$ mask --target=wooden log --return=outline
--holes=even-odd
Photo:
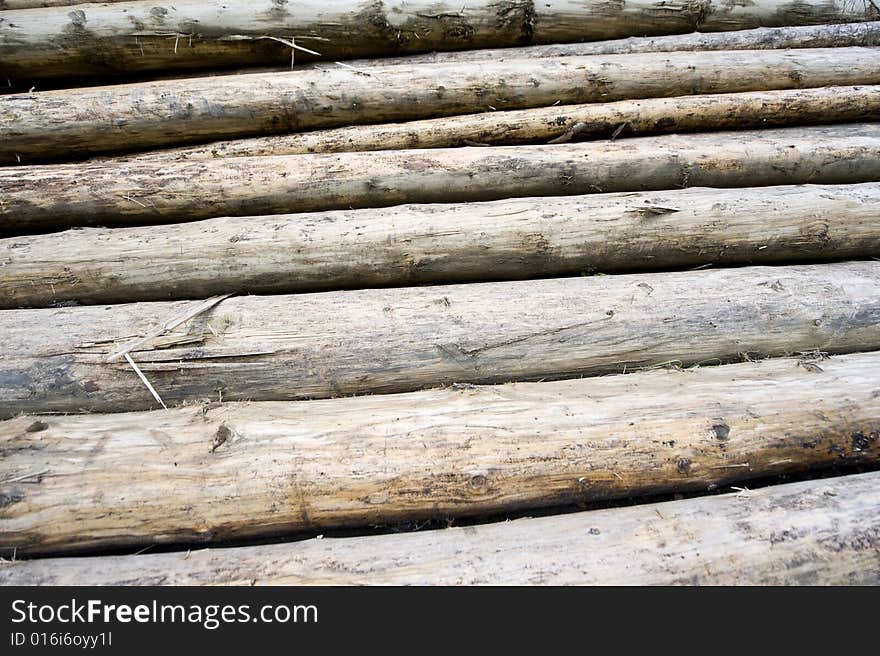
[[[626,497],[714,489],[718,485],[836,465],[880,465],[880,396],[876,395],[880,353],[868,353],[809,362],[785,359],[676,371],[655,371],[568,381],[517,384],[290,403],[225,404],[213,410],[196,406],[167,411],[69,416],[23,416],[0,422],[1,481],[0,498],[6,500],[0,518],[0,553],[27,555],[166,544],[211,543],[305,532],[504,513]]]
[[[712,489],[720,485],[833,465],[880,464],[880,396],[876,395],[880,353],[836,357],[811,363],[787,359],[676,371],[655,371],[588,379],[453,389],[293,403],[232,403],[210,410],[197,406],[167,411],[71,416],[21,416],[0,423],[1,479],[0,498],[7,500],[0,516],[0,553],[27,555],[166,544],[212,543],[292,533],[503,513],[633,496]]]
[[[402,392],[456,383],[490,383],[561,378],[625,371],[672,362],[687,364],[733,361],[745,354],[775,356],[819,349],[831,354],[880,349],[880,261],[835,264],[551,279],[547,280],[229,298],[216,305],[176,302],[1,311],[0,316],[0,413],[6,418],[21,412],[40,413],[110,412],[158,408],[157,400],[122,356],[128,355],[159,397],[168,405],[215,400],[291,400],[360,394]],[[187,322],[193,311],[208,309]]]
[[[600,41],[457,51],[444,51],[398,57],[350,60],[348,64],[319,62],[295,64],[298,69],[350,66],[359,69],[397,65],[411,66],[424,63],[459,63],[484,62],[508,59],[529,59],[553,57],[706,50],[752,50],[796,48],[871,47],[880,45],[880,21],[869,22],[751,29],[725,32],[693,33],[655,37],[633,37]],[[157,72],[134,74],[127,73],[116,76],[128,82],[264,72],[284,72],[290,70],[289,61],[281,65],[263,67],[229,68],[196,71],[176,70],[172,74]],[[41,78],[37,86],[42,91],[49,89],[76,86],[94,86],[108,81],[108,76],[53,79]],[[28,91],[33,85],[26,82],[0,79],[0,93]]]
[[[0,231],[9,235],[87,225],[119,226],[178,222],[222,216],[246,216],[351,208],[384,207],[406,203],[482,201],[514,197],[571,195],[604,192],[658,190],[692,186],[737,187],[809,183],[830,184],[880,181],[880,124],[868,124],[645,137],[619,141],[539,146],[486,147],[235,158],[186,162],[125,162],[114,164],[73,164],[0,168]]]
[[[429,63],[465,63],[495,61],[509,59],[686,51],[747,50],[864,46],[871,47],[880,45],[880,20],[860,23],[855,23],[758,28],[720,32],[696,32],[652,37],[638,36],[597,41],[549,44],[510,48],[443,51],[398,57],[351,60],[348,64],[358,68]],[[320,62],[307,65],[313,67],[326,67],[332,64]],[[271,70],[282,70],[279,66]]]
[[[257,217],[229,217],[166,226],[162,228],[86,229],[0,240],[0,308],[49,305],[71,301],[90,304],[206,297],[230,292],[271,293],[383,286],[513,279],[587,272],[613,272],[722,264],[777,263],[868,257],[880,254],[880,226],[877,221],[880,183],[768,187],[724,190],[700,188],[666,191],[498,201],[476,204],[399,206],[392,209],[356,210]]]
[[[72,6],[83,4],[93,4],[92,0],[0,0],[0,10],[30,9],[35,8]],[[127,2],[131,0],[100,0],[101,4],[121,2]]]
[[[465,527],[361,537],[315,539],[282,544],[138,555],[43,559],[0,563],[0,584],[5,585],[444,585],[652,585],[879,585],[880,576],[880,473],[875,472],[768,487],[746,492]]]
[[[209,144],[151,151],[97,161],[108,164],[119,160],[164,162],[232,157],[450,147],[473,145],[515,145],[612,137],[619,138],[658,133],[777,127],[879,119],[880,115],[880,86],[852,86],[647,99],[495,112],[379,125],[354,126],[287,135],[213,142]]]
[[[405,2],[301,1],[290,7],[282,0],[253,2],[181,0],[165,7],[153,1],[82,5],[72,8],[7,9],[0,17],[0,71],[6,76],[31,80],[69,76],[129,73],[143,71],[292,62],[292,55],[330,59],[494,47],[706,31],[737,30],[747,28],[871,21],[880,17],[871,0],[776,0],[735,7],[721,0],[670,3],[666,0],[646,0],[621,7],[598,0],[575,3],[564,0],[552,2],[474,0],[466,5],[435,0],[409,0]]]
[[[11,163],[201,142],[219,139],[463,114],[498,109],[512,109],[654,97],[880,83],[880,48],[819,48],[799,50],[684,52],[513,60],[463,68],[460,64],[425,65],[409,68],[396,66],[363,72],[344,69],[215,77],[0,96],[0,161]]]

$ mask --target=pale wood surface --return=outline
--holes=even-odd
[[[0,583],[7,585],[268,585],[402,585],[506,585],[603,585],[691,584],[696,585],[878,585],[880,576],[880,472],[769,487],[732,494],[460,528],[381,536],[313,540],[277,545],[110,557],[45,559],[0,565]]]
[[[750,50],[800,48],[820,48],[862,46],[880,46],[880,20],[867,22],[751,29],[722,32],[700,32],[652,37],[634,37],[585,42],[513,47],[509,48],[444,51],[394,57],[348,60],[345,64],[359,69],[397,65],[411,66],[423,63],[464,63],[530,58],[682,51],[695,50]],[[285,61],[283,65],[212,69],[195,71],[177,70],[173,74],[158,72],[124,76],[128,82],[264,72],[285,72],[290,70],[289,62]],[[295,68],[300,69],[339,67],[339,62],[297,62]],[[42,80],[39,86],[40,90],[70,86],[69,80]],[[76,78],[77,85],[97,84],[96,78]]]
[[[866,21],[880,17],[871,0],[769,0],[733,4],[720,0],[671,3],[667,0],[630,0],[624,4],[595,1],[558,0],[498,2],[494,0],[473,0],[465,4],[435,0],[415,0],[366,3],[359,0],[299,0],[291,5],[284,0],[232,0],[218,1],[180,0],[167,4],[155,1],[94,4],[69,3],[75,7],[23,8],[30,0],[4,0],[0,37],[0,59],[3,75],[30,80],[56,77],[289,62],[292,49],[278,38],[331,59],[350,57],[496,47],[702,31]],[[299,58],[314,59],[314,55],[299,49]]]
[[[154,544],[209,543],[298,532],[480,515],[667,492],[701,491],[722,484],[834,465],[880,463],[880,397],[877,393],[880,354],[868,353],[817,360],[778,359],[681,371],[654,371],[588,379],[431,390],[412,393],[300,402],[228,403],[210,409],[196,406],[167,411],[60,416],[22,416],[0,422],[0,500],[0,548],[6,556],[100,548],[139,548]]]
[[[383,123],[490,111],[640,98],[880,83],[880,48],[857,48],[655,53],[506,60],[464,67],[459,63],[424,64],[410,67],[390,66],[365,72],[342,68],[183,79],[79,89],[0,95],[0,162],[15,163],[171,145],[182,145],[226,138],[256,136],[367,123]]]
[[[880,182],[851,185],[816,185],[722,189],[706,188],[496,201],[483,203],[422,205],[255,217],[229,217],[156,227],[70,230],[58,233],[0,239],[0,307],[43,306],[70,300],[91,303],[197,298],[230,292],[265,293],[529,278],[538,276],[754,263],[780,263],[880,256]]]
[[[834,353],[880,349],[880,261],[835,264],[707,270],[687,272],[565,278],[544,280],[229,298],[166,335],[141,345],[131,355],[168,405],[217,399],[221,391],[224,400],[279,400],[406,391],[454,383],[487,383],[567,377],[624,371],[676,360],[689,364],[739,358],[742,353],[777,355],[817,349]],[[21,412],[135,411],[158,406],[126,361],[105,359],[136,338],[191,310],[195,302],[170,302],[0,311],[0,410],[6,418]]]
[[[832,24],[745,29],[722,32],[700,32],[650,37],[639,36],[578,43],[561,43],[510,48],[445,51],[398,57],[353,60],[348,63],[357,67],[401,65],[448,62],[476,62],[505,59],[620,54],[647,52],[670,52],[682,50],[748,50],[798,48],[815,48],[880,45],[880,20],[858,23],[836,23]],[[315,63],[308,66],[323,67],[332,65],[325,63]]]
[[[624,138],[655,133],[777,127],[880,119],[880,86],[833,87],[644,99],[472,114],[387,124],[355,126],[266,137],[220,141],[202,145],[164,149],[124,156],[124,160],[163,162],[231,157],[449,147],[473,145],[511,145],[548,142],[552,140],[583,140],[607,137]],[[103,163],[119,162],[120,158],[107,159]]]
[[[807,183],[832,184],[880,181],[880,122],[842,125],[644,137],[617,141],[537,146],[483,147],[236,158],[177,162],[126,162],[115,164],[69,164],[0,168],[0,233],[17,234],[86,225],[114,226],[176,222],[221,216],[271,214],[385,206],[407,203],[482,201],[513,197],[546,196],[668,189],[698,186],[727,188]]]

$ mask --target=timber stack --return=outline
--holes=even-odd
[[[880,12],[871,0],[769,0],[763,3],[546,1],[269,2],[6,0],[0,3],[0,562],[1,584],[781,584],[880,583]]]

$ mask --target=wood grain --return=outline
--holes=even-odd
[[[880,227],[876,218],[880,200],[880,182],[852,185],[810,185],[729,189],[700,188],[456,204],[431,204],[256,217],[227,217],[153,228],[79,229],[57,233],[0,239],[0,307],[44,306],[71,301],[85,304],[197,298],[226,293],[270,293],[514,279],[543,276],[756,263],[773,264],[880,256]]]
[[[228,298],[175,330],[133,350],[132,357],[167,405],[218,400],[287,400],[375,393],[403,392],[455,383],[489,383],[562,378],[626,371],[676,361],[685,365],[735,360],[743,354],[782,355],[818,349],[832,353],[880,350],[880,261],[835,264],[707,270],[688,272],[564,278],[545,280]],[[158,326],[192,310],[193,301],[1,311],[0,316],[0,410],[5,418],[21,413],[64,413],[152,409],[156,401],[125,361],[106,362],[107,356]]]
[[[724,32],[700,32],[652,37],[640,36],[596,41],[513,47],[509,48],[442,51],[404,56],[349,60],[343,64],[359,69],[400,65],[411,66],[424,63],[467,63],[509,59],[662,52],[718,50],[762,50],[767,49],[848,47],[857,46],[871,47],[880,45],[880,21],[867,21],[859,23],[845,23],[737,30]],[[286,72],[291,70],[289,60],[280,65],[239,67],[192,71],[177,70],[167,74],[159,71],[136,74],[119,74],[124,81],[129,82],[265,72]],[[78,77],[57,79],[43,78],[38,85],[40,90],[70,87],[74,85],[95,86],[115,78]],[[296,62],[295,69],[338,68],[341,62]],[[8,81],[7,92],[29,91],[30,85]],[[5,91],[0,85],[0,94]]]
[[[236,403],[162,411],[64,416],[21,416],[0,423],[0,482],[0,498],[0,551],[23,555],[181,543],[220,544],[235,539],[501,513],[652,494],[712,489],[723,484],[835,465],[880,463],[880,398],[877,394],[880,354],[872,353],[811,360],[781,359],[678,371],[654,371],[588,379],[437,390],[321,401]]]
[[[880,181],[880,122],[832,126],[643,137],[618,141],[538,146],[484,147],[236,158],[177,162],[124,162],[116,164],[74,164],[0,168],[0,232],[7,235],[51,231],[66,227],[90,225],[116,226],[167,223],[222,216],[246,216],[399,205],[405,203],[483,201],[514,197],[545,196],[670,189],[697,186],[727,188],[808,183],[833,184]]]
[[[641,98],[880,83],[880,50],[873,48],[818,48],[812,49],[629,54],[494,61],[475,66],[447,63],[375,68],[367,72],[342,68],[170,80],[92,88],[0,95],[0,163],[25,163],[171,145],[183,145],[220,139],[283,133],[367,123],[383,123],[491,111]]]
[[[0,70],[6,76],[30,81],[68,76],[115,74],[148,71],[291,62],[291,42],[300,47],[297,57],[336,59],[357,56],[383,56],[439,50],[455,50],[693,32],[781,26],[870,21],[880,17],[870,0],[771,0],[733,5],[722,0],[685,1],[633,0],[623,4],[594,1],[473,0],[466,4],[433,0],[415,0],[382,2],[298,0],[217,1],[179,0],[167,5],[154,1],[90,4],[67,2],[61,7],[27,8],[43,0],[4,0],[0,5]]]
[[[782,485],[747,492],[467,527],[402,534],[315,540],[273,545],[128,556],[46,559],[0,564],[0,584],[9,585],[492,585],[880,585],[880,474],[872,473]]]
[[[853,121],[868,121],[880,118],[880,86],[869,85],[856,87],[834,87],[657,98],[472,114],[387,124],[354,126],[282,135],[212,142],[202,145],[155,150],[121,157],[126,161],[163,162],[231,157],[452,147],[486,145],[514,145],[560,141],[579,141],[600,138],[627,138],[643,135],[697,131],[767,128]],[[119,157],[93,161],[109,164],[120,161]]]

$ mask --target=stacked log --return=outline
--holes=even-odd
[[[596,0],[581,3],[477,0],[465,4],[424,0],[388,3],[341,0],[329,4],[312,0],[291,6],[284,0],[254,2],[179,0],[165,7],[152,0],[89,5],[70,1],[62,7],[40,7],[44,2],[5,0],[6,9],[0,17],[0,72],[10,77],[31,79],[233,66],[322,58],[334,59],[424,52],[661,35],[700,31],[709,32],[750,28],[862,22],[880,18],[871,0],[820,0],[778,1],[733,6],[720,0],[674,3],[658,0],[623,7]]]
[[[396,66],[365,71],[342,68],[162,81],[86,89],[63,90],[0,96],[0,162],[18,163],[215,140],[370,123],[378,123],[491,111],[639,98],[880,83],[880,50],[873,48],[820,48],[799,50],[683,52],[508,60],[466,67],[456,64],[427,64],[415,67]]]
[[[62,232],[0,239],[0,308],[41,307],[68,302],[92,304],[210,297],[235,289],[262,294],[388,286],[523,279],[547,276],[589,274],[737,264],[773,264],[855,258],[880,246],[877,208],[880,203],[880,183],[732,188],[706,188],[557,197],[550,206],[543,197],[480,203],[407,205],[386,209],[353,210],[246,217],[224,217],[162,227],[74,229]]]
[[[189,71],[182,69],[170,74],[157,71],[134,74],[125,70],[117,76],[104,77],[50,78],[40,77],[37,84],[41,90],[69,87],[76,84],[92,86],[122,77],[129,82],[151,80],[192,78],[217,75],[226,75],[261,72],[282,72],[295,68],[350,67],[356,70],[397,65],[411,66],[424,63],[452,63],[487,62],[510,59],[641,53],[654,52],[823,48],[880,45],[880,20],[867,22],[745,29],[727,32],[698,32],[655,37],[638,36],[622,39],[490,49],[443,51],[407,56],[349,60],[345,62],[321,63],[302,63],[297,61],[293,68],[287,61],[282,65],[234,69],[226,68]],[[7,78],[5,88],[0,79],[0,93],[29,90],[35,85]]]
[[[870,473],[735,492],[731,494],[482,525],[378,536],[314,539],[297,543],[126,556],[105,556],[97,567],[94,558],[58,558],[0,564],[0,580],[3,584],[80,585],[436,585],[780,585],[880,584],[880,547],[878,543],[880,474]]]
[[[157,396],[167,405],[206,401],[287,400],[408,391],[458,383],[481,384],[605,374],[673,363],[685,366],[812,351],[839,353],[880,349],[880,261],[806,266],[736,268],[690,272],[566,278],[531,281],[344,291],[284,296],[243,296],[221,300],[191,320],[167,331],[163,328],[191,315],[194,303],[177,302],[1,311],[0,330],[7,336],[0,360],[0,412],[4,418],[20,413],[97,411],[110,412],[157,407]],[[122,355],[128,355],[152,383],[152,390],[142,385]]]
[[[625,191],[659,190],[690,186],[729,187],[814,183],[845,184],[880,181],[880,123],[833,126],[647,137],[619,141],[537,146],[461,148],[232,158],[175,162],[145,161],[12,167],[0,168],[0,184],[6,191],[0,211],[0,234],[20,234],[87,225],[110,226],[156,224],[222,216],[243,216],[354,208],[384,207],[407,203],[483,201],[524,196],[556,196]]]
[[[638,36],[600,41],[565,43],[510,48],[442,51],[412,56],[354,60],[348,64],[360,68],[375,66],[408,65],[423,63],[452,63],[485,62],[508,59],[687,51],[788,49],[819,48],[880,45],[880,21],[797,26],[768,27],[719,32],[697,32],[655,37]],[[330,66],[323,63],[308,64],[314,67]]]
[[[655,3],[554,2],[258,3],[82,3],[75,0],[0,1],[0,73],[10,89],[0,99],[0,552],[2,583],[877,583],[876,471],[880,468],[880,49],[880,16],[873,2]],[[460,521],[476,524],[460,530],[366,536]],[[107,552],[155,547],[167,554],[108,557]],[[182,556],[185,548],[231,546],[231,550]],[[501,523],[539,510],[549,517]]]
[[[870,85],[658,98],[472,114],[392,124],[357,126],[246,139],[219,141],[197,146],[162,149],[126,156],[127,161],[167,162],[185,160],[295,154],[545,143],[551,144],[611,137],[620,138],[653,134],[740,128],[767,128],[806,124],[841,123],[849,121],[868,121],[880,115],[880,86]],[[107,163],[119,162],[118,158],[106,158]]]
[[[802,360],[786,359],[685,370],[654,371],[579,380],[444,389],[300,403],[228,403],[213,408],[194,406],[167,411],[69,416],[23,416],[0,422],[0,444],[8,473],[20,479],[0,487],[7,504],[0,522],[0,548],[23,555],[101,548],[141,548],[148,545],[211,542],[358,526],[492,514],[633,496],[712,489],[722,484],[813,468],[880,462],[880,405],[874,375],[880,365],[880,354],[837,356],[806,368]],[[39,444],[37,449],[15,449],[22,439]]]

